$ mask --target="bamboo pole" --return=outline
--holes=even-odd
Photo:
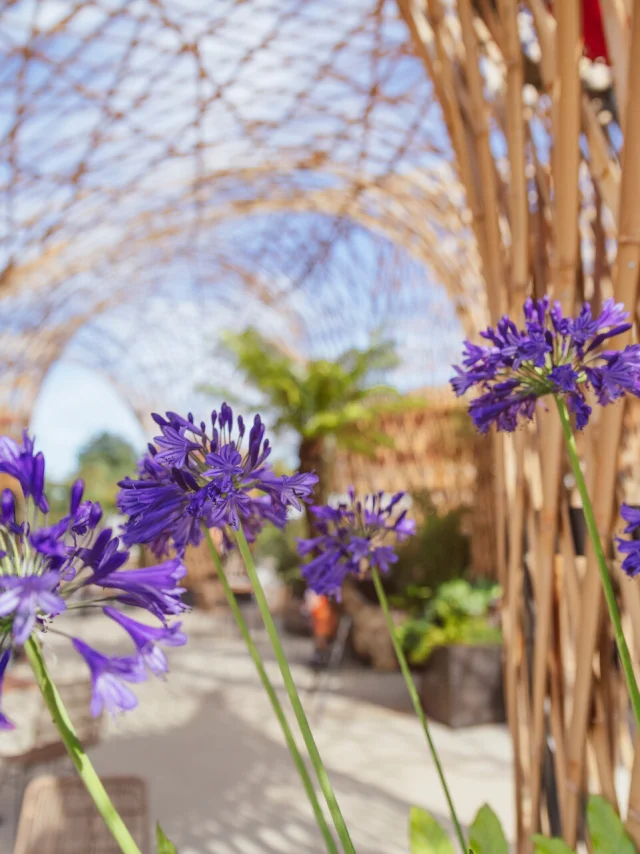
[[[506,114],[507,138],[511,173],[510,180],[511,272],[511,306],[512,312],[520,308],[526,296],[529,273],[528,246],[528,209],[527,186],[525,168],[525,131],[522,99],[523,83],[523,71],[522,54],[518,30],[517,13],[517,5],[509,0],[499,0],[498,7],[504,32],[505,58],[507,73],[507,97]]]
[[[608,51],[611,63],[619,114],[620,126],[625,127],[630,50],[631,46],[630,37],[630,30],[627,25],[627,13],[621,0],[600,0],[602,18]]]
[[[633,650],[636,667],[636,678],[640,676],[640,610],[640,590],[636,584],[630,580],[618,569],[617,576],[619,580],[625,610],[629,618],[626,623],[632,627],[632,636],[629,640],[630,646]],[[626,824],[626,829],[638,846],[640,842],[640,745],[636,744],[632,765],[631,778]],[[623,727],[628,722],[623,721]]]
[[[580,791],[584,761],[583,750],[591,688],[592,662],[601,603],[600,581],[593,551],[589,548],[587,570],[584,586],[578,642],[580,653],[578,658],[573,710],[568,740],[567,821],[564,840],[570,845],[575,845]],[[640,110],[627,110],[622,170],[619,222],[618,253],[614,276],[615,298],[630,307],[636,306],[640,249],[640,155]],[[602,414],[600,429],[601,439],[597,461],[594,493],[594,510],[600,535],[605,542],[609,541],[612,522],[618,451],[624,415],[624,404],[605,408]],[[638,103],[640,98],[640,51],[632,51],[629,67],[628,90],[630,103]],[[640,44],[640,0],[634,0],[632,24],[632,43]],[[627,333],[617,339],[617,346],[624,347],[632,338]]]
[[[620,181],[621,175],[619,165],[610,158],[609,147],[593,106],[587,95],[582,95],[582,111],[583,123],[589,147],[591,175],[596,183],[603,200],[611,210],[616,226],[619,211],[620,199]]]
[[[472,217],[472,225],[482,264],[484,276],[488,278],[490,267],[485,220],[485,212],[471,160],[473,152],[469,148],[465,126],[460,107],[451,57],[446,47],[447,35],[443,9],[440,0],[426,0],[427,19],[432,31],[436,50],[436,58],[433,64],[433,70],[443,94],[443,109],[453,147],[456,153],[461,179],[466,191],[468,204]],[[488,290],[488,302],[490,315],[494,320],[498,315],[499,309],[492,294]],[[408,0],[398,0],[401,11],[406,7]]]
[[[581,53],[581,20],[578,0],[569,0],[558,5],[556,43],[558,75],[553,87],[554,149],[552,158],[555,204],[555,254],[552,267],[554,294],[567,314],[572,313],[575,295],[575,274],[578,257],[578,188],[580,113],[580,92],[579,61]],[[534,661],[532,759],[532,812],[535,831],[539,813],[542,756],[544,749],[544,714],[547,679],[546,666],[550,627],[553,563],[557,530],[559,477],[561,469],[561,429],[557,417],[541,419],[543,448],[542,458],[544,491],[544,504],[541,516],[541,561],[539,569],[539,597],[537,601],[536,647]]]
[[[519,648],[522,644],[522,632],[520,622],[520,610],[523,564],[522,546],[524,529],[525,495],[524,468],[524,435],[520,432],[514,437],[515,451],[515,478],[514,491],[511,507],[509,537],[509,560],[506,587],[507,605],[503,613],[503,625],[505,657],[505,691],[508,720],[513,741],[516,820],[516,834],[518,841],[525,837],[525,821],[523,809],[524,793],[524,783],[522,771],[522,745],[518,704]]]
[[[599,665],[599,674],[593,677],[593,708],[594,714],[589,726],[589,733],[597,765],[600,791],[619,813],[619,808],[614,776],[614,763],[610,738],[610,692],[611,684],[612,640],[608,618],[603,615],[600,622],[598,659]]]
[[[554,295],[568,312],[572,310],[575,292],[575,276],[577,256],[579,193],[579,174],[580,152],[579,146],[581,91],[579,64],[582,53],[582,39],[581,8],[579,0],[565,0],[556,4],[557,26],[556,53],[558,73],[554,85],[555,122],[554,126],[553,171],[556,209],[555,213],[556,223]]]
[[[634,760],[632,768],[630,792],[626,819],[625,824],[625,828],[636,844],[636,846],[640,845],[640,798],[637,793],[640,792],[640,762],[635,760],[640,753],[640,739],[636,737],[634,748]]]
[[[561,818],[564,814],[564,795],[566,771],[565,750],[566,735],[565,730],[565,688],[564,657],[562,653],[561,623],[560,614],[561,606],[560,571],[562,559],[557,555],[554,567],[551,641],[548,657],[550,696],[550,722],[554,743],[554,765],[558,787],[559,806]]]
[[[475,139],[480,185],[480,192],[485,213],[486,245],[487,259],[489,267],[486,271],[486,282],[492,320],[500,316],[505,308],[503,247],[499,223],[499,213],[496,182],[495,166],[489,140],[489,125],[483,91],[483,83],[478,62],[478,51],[476,34],[473,24],[473,15],[470,0],[458,0],[458,10],[465,53],[465,66],[469,93],[473,135]]]
[[[543,0],[528,0],[528,5],[531,11],[539,42],[541,53],[540,69],[543,86],[546,91],[550,92],[556,77],[556,59],[555,44],[556,22]]]
[[[561,529],[560,533],[561,551],[563,559],[563,582],[567,591],[566,595],[567,611],[570,632],[574,637],[578,623],[578,612],[581,595],[581,584],[576,565],[576,556],[571,527],[568,502],[565,496],[561,503]]]
[[[485,214],[486,260],[485,277],[491,319],[494,323],[503,312],[506,304],[503,250],[499,221],[499,212],[495,168],[489,140],[489,126],[478,59],[477,40],[470,0],[458,0],[458,8],[465,53],[465,66],[470,97],[470,110],[482,204]],[[505,584],[506,568],[506,514],[504,457],[503,437],[495,432],[492,438],[495,473],[497,571],[500,583]]]

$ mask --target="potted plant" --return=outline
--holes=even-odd
[[[402,628],[403,643],[412,664],[423,667],[421,698],[426,713],[432,718],[455,728],[486,723],[502,723],[505,719],[503,688],[502,639],[496,606],[502,592],[497,584],[472,584],[462,578],[440,584],[421,617],[410,619]]]

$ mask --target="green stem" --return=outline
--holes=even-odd
[[[290,700],[311,760],[331,814],[338,834],[346,854],[355,854],[355,849],[331,784],[314,739],[280,640],[242,527],[236,533],[236,539],[251,582],[259,609],[279,667]]]
[[[204,526],[205,537],[229,606],[234,616],[250,655],[256,667],[259,677],[268,696],[285,738],[289,752],[299,773],[320,830],[324,838],[327,849],[332,854],[338,854],[338,850],[316,795],[313,784],[290,728],[275,690],[267,674],[259,652],[253,640],[228,580],[209,530]]]
[[[25,644],[25,650],[41,693],[72,761],[87,790],[110,831],[124,854],[141,854],[140,850],[109,797],[100,779],[78,739],[70,719],[45,663],[38,640],[32,635]]]
[[[606,559],[591,502],[580,466],[579,457],[568,410],[563,399],[555,397],[566,443],[569,458],[582,502],[587,528],[597,561],[604,594],[607,605],[622,666],[625,676],[638,732],[640,732],[640,693],[635,677],[630,653],[623,632],[621,618]]]
[[[464,835],[453,802],[439,758],[417,690],[401,644],[398,638],[386,595],[377,568],[371,567],[371,574],[378,598],[385,617],[389,633],[412,703],[420,721],[446,798],[453,823],[463,854],[467,854],[468,850]]]

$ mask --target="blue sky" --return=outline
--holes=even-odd
[[[96,372],[75,364],[60,362],[49,373],[38,399],[31,424],[31,429],[37,440],[37,447],[45,453],[48,476],[53,480],[59,480],[74,472],[78,450],[92,437],[105,430],[120,435],[141,451],[145,445],[145,436],[136,418],[111,385]]]

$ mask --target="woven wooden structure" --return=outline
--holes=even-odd
[[[519,313],[526,294],[552,293],[570,313],[587,297],[597,304],[611,294],[635,311],[640,257],[640,112],[640,1],[608,0],[598,3],[563,2],[488,3],[399,0],[417,53],[421,56],[440,99],[483,268],[491,317],[494,321],[505,309]],[[506,592],[505,611],[507,700],[514,745],[519,851],[529,851],[528,835],[539,827],[562,835],[571,846],[575,845],[586,791],[599,791],[627,814],[627,827],[636,841],[640,841],[640,751],[632,748],[628,727],[627,702],[614,661],[611,629],[603,617],[599,576],[591,553],[576,557],[570,525],[571,490],[556,416],[540,414],[537,429],[492,439],[497,477],[498,563]],[[625,410],[620,404],[601,411],[583,437],[581,448],[595,503],[599,531],[610,551],[622,484],[618,476]],[[640,662],[640,587],[623,579],[620,586],[630,644]],[[629,803],[619,804],[614,779],[624,767],[631,778]]]
[[[360,494],[379,491],[417,491],[427,489],[437,509],[443,512],[463,506],[470,510],[467,519],[471,540],[471,569],[476,576],[495,577],[497,573],[496,558],[496,524],[494,502],[494,460],[491,448],[473,429],[466,410],[466,404],[455,397],[449,388],[432,388],[413,393],[413,397],[425,396],[425,407],[383,416],[378,427],[393,440],[393,447],[380,447],[373,458],[338,450],[332,470],[334,491],[344,493],[351,484]]]
[[[467,415],[465,403],[458,400],[448,388],[436,388],[414,393],[413,397],[424,396],[425,402],[424,409],[417,408],[401,413],[384,415],[380,420],[379,427],[393,442],[393,447],[380,447],[373,458],[338,450],[333,468],[334,489],[344,491],[352,483],[359,492],[429,489],[436,504],[446,509],[473,503],[475,486],[474,433]]]

